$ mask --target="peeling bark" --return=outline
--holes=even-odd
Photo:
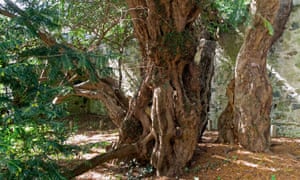
[[[238,142],[248,150],[259,152],[262,151],[268,151],[270,143],[270,113],[272,98],[272,89],[267,76],[266,63],[267,53],[272,45],[281,35],[284,30],[285,23],[287,22],[291,9],[292,0],[273,0],[271,1],[261,0],[257,2],[257,10],[250,29],[248,29],[243,45],[238,55],[235,75],[235,79],[230,82],[227,88],[228,104],[226,108],[222,113],[218,121],[218,126],[219,136],[218,141],[222,143],[233,143]],[[267,21],[272,24],[274,31],[274,35],[272,36],[266,25]]]
[[[186,102],[185,106],[191,110],[187,111],[188,110],[183,111],[182,107],[178,107],[174,108],[175,105],[178,106],[177,99],[182,97],[176,97],[176,92],[169,84],[165,84],[161,87],[157,87],[154,92],[152,112],[151,114],[152,118],[152,126],[154,130],[155,136],[155,146],[153,150],[151,158],[151,162],[157,169],[157,175],[159,176],[163,175],[174,176],[182,171],[182,169],[186,163],[190,160],[192,156],[197,143],[198,128],[197,130],[198,124],[197,117],[199,116],[199,112],[197,112],[197,109],[194,109],[193,105]]]
[[[138,97],[133,100],[133,109],[132,114],[138,119],[142,117],[145,106],[152,103],[151,112],[150,125],[143,134],[148,131],[154,134],[154,149],[150,149],[151,153],[151,162],[157,171],[157,175],[173,176],[180,173],[185,165],[191,158],[197,143],[197,139],[199,130],[200,118],[202,107],[200,100],[201,94],[200,87],[205,85],[200,82],[201,74],[200,70],[193,67],[197,66],[194,60],[194,56],[196,52],[197,38],[193,35],[191,25],[200,12],[199,7],[196,2],[187,0],[175,1],[161,1],[127,0],[134,26],[135,34],[139,41],[143,58],[143,64],[146,65],[146,69],[142,70],[144,79],[142,83],[142,88],[139,92]],[[143,125],[144,128],[149,125]],[[150,122],[147,119],[146,123]]]
[[[238,125],[238,135],[239,143],[247,149],[254,152],[268,151],[270,144],[270,114],[272,99],[272,88],[268,80],[266,64],[267,53],[273,42],[281,35],[288,16],[291,10],[291,0],[259,0],[257,3],[257,9],[251,28],[247,31],[244,43],[238,55],[235,76],[234,105],[234,118]],[[272,24],[275,32],[274,36],[270,35],[270,29],[268,29],[266,25],[267,21]]]

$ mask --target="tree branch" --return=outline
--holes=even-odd
[[[70,171],[64,173],[64,176],[68,178],[69,179],[73,178],[101,164],[114,159],[132,158],[136,156],[141,156],[139,157],[146,156],[147,154],[147,145],[153,138],[154,140],[154,133],[151,131],[146,137],[135,143],[123,145],[114,150],[108,152],[104,154],[101,154],[80,164]]]
[[[135,155],[139,153],[139,150],[137,145],[135,144],[129,144],[118,148],[118,149],[110,151],[110,152],[104,154],[98,155],[95,157],[89,160],[88,160],[77,166],[70,172],[65,172],[64,175],[67,179],[70,179],[75,177],[101,164],[110,160],[123,158]]]
[[[2,15],[10,18],[14,18],[17,17],[17,16],[3,9],[0,9],[0,14],[2,14]]]
[[[116,89],[118,84],[112,79],[110,78],[105,78],[107,79],[102,79],[95,83],[89,82],[91,81],[86,81],[75,85],[73,86],[74,92],[73,94],[64,95],[64,96],[56,96],[52,102],[54,104],[59,104],[65,99],[71,96],[77,96],[86,97],[90,99],[93,99],[101,101],[106,108],[107,111],[109,116],[113,122],[117,127],[121,127],[122,121],[124,118],[128,110],[128,100],[124,95],[124,94]]]
[[[39,37],[45,44],[49,46],[52,46],[58,43],[51,37],[46,33],[41,31],[34,26],[30,20],[30,19],[26,13],[15,4],[12,1],[8,0],[4,0],[8,6],[8,7],[12,9],[16,12],[21,16],[25,18],[25,24],[32,29],[34,29]],[[0,13],[7,16],[7,17],[14,18],[19,17],[6,11],[2,10],[4,12]]]

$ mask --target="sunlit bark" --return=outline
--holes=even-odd
[[[220,139],[226,141],[232,142],[232,140],[227,139],[225,131],[232,134],[238,133],[238,142],[248,150],[259,152],[264,151],[268,151],[270,144],[270,114],[272,99],[272,88],[269,82],[267,75],[266,63],[268,51],[273,43],[278,39],[284,30],[284,26],[287,20],[291,10],[291,0],[256,0],[256,11],[251,25],[247,31],[245,36],[244,43],[241,48],[237,58],[237,62],[235,70],[234,101],[233,109],[225,109],[229,112],[223,112],[223,115],[227,114],[226,121],[233,121],[231,122],[222,122],[225,124],[233,124],[232,129],[228,128],[224,130],[225,126],[220,128]],[[221,119],[225,119],[221,115]]]

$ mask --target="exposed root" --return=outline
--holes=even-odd
[[[154,139],[153,133],[151,131],[145,138],[136,143],[123,145],[114,150],[108,152],[104,154],[97,155],[97,156],[91,159],[87,160],[80,164],[70,171],[64,173],[64,176],[69,179],[70,179],[82,174],[87,171],[94,168],[99,165],[105,162],[115,159],[119,159],[131,157],[140,155],[142,151],[143,153],[141,154],[146,155],[147,151],[147,143],[153,139]]]
[[[122,158],[134,155],[140,153],[136,144],[129,144],[118,148],[119,149],[113,150],[104,154],[99,155],[93,158],[82,163],[69,172],[65,172],[64,175],[67,179],[70,179],[82,174],[87,171],[94,168],[100,164],[101,164],[110,160]]]

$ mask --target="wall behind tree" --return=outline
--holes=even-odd
[[[278,127],[278,134],[285,136],[295,136],[300,137],[300,23],[299,19],[300,15],[300,7],[295,5],[291,14],[285,30],[280,40],[275,43],[272,49],[269,54],[268,68],[270,72],[269,74],[273,84],[273,98],[272,119],[272,123]]]

